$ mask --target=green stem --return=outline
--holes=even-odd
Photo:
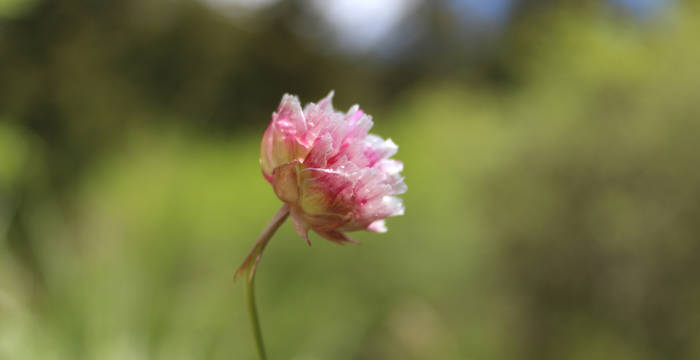
[[[253,335],[255,341],[258,354],[260,360],[266,360],[265,352],[260,324],[259,321],[254,292],[254,283],[255,273],[264,249],[269,241],[277,230],[289,215],[289,206],[285,204],[279,210],[273,217],[265,228],[248,255],[236,272],[234,279],[238,277],[241,273],[245,272],[246,278],[245,292],[246,296]]]
[[[254,290],[254,278],[246,282],[245,290],[252,331],[256,346],[258,355],[260,360],[266,360],[266,357],[262,334],[257,311]]]

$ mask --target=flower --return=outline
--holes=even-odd
[[[308,231],[312,230],[324,238],[337,243],[354,242],[345,232],[363,230],[386,232],[384,218],[404,214],[402,200],[394,196],[406,192],[406,186],[400,174],[404,166],[400,161],[389,159],[397,152],[398,146],[390,139],[385,140],[368,132],[373,124],[371,117],[354,104],[345,115],[332,108],[333,91],[318,103],[309,103],[302,109],[298,97],[285,94],[262,139],[260,160],[263,175],[272,186],[279,199],[289,205],[291,218],[297,233],[309,242]]]

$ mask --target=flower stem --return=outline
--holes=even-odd
[[[258,354],[260,360],[266,360],[265,352],[255,299],[254,288],[254,282],[255,272],[259,263],[264,249],[276,231],[286,219],[289,214],[289,206],[285,203],[273,217],[265,228],[248,255],[236,272],[234,280],[241,274],[245,272],[246,276],[245,292],[246,296],[253,335],[255,341]]]
[[[262,360],[266,360],[266,356],[265,351],[256,305],[254,290],[254,277],[253,279],[246,281],[245,290],[247,301],[249,315],[250,317],[251,327],[253,334],[259,359]]]

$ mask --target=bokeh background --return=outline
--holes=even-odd
[[[280,203],[261,176],[258,163],[259,141],[283,93],[299,94],[303,102],[319,100],[334,88],[336,108],[346,109],[357,102],[375,118],[374,132],[399,144],[409,191],[405,195],[406,215],[388,220],[388,234],[357,233],[361,246],[337,246],[315,236],[308,248],[286,223],[267,249],[255,284],[270,359],[316,360],[373,359],[700,359],[700,4],[679,0],[382,0],[188,0],[0,0],[0,359],[251,359],[255,357],[241,283],[232,283],[233,272]]]

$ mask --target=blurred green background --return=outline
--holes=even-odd
[[[336,108],[345,109],[358,102],[376,120],[373,132],[399,143],[408,188],[405,216],[389,219],[387,234],[356,233],[360,246],[336,246],[314,235],[309,248],[286,223],[267,249],[255,284],[270,359],[318,360],[323,359],[700,359],[700,101],[700,6],[694,1],[632,0],[567,1],[391,0],[381,1],[167,0],[0,0],[0,359],[251,359],[255,357],[241,283],[232,283],[232,274],[280,203],[260,174],[258,155],[260,137],[284,91],[300,95],[302,102],[317,101],[334,88]]]

